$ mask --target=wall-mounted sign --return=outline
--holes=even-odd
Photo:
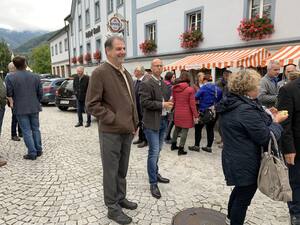
[[[120,17],[119,19],[119,17],[115,15],[116,16],[111,17],[108,23],[108,28],[109,28],[111,32],[116,33],[118,33],[124,30],[123,22],[122,21]]]
[[[87,32],[86,33],[86,38],[89,38],[96,34],[100,32],[100,26],[98,25],[97,27],[92,29]]]

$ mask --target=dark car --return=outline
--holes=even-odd
[[[57,75],[47,74],[41,74],[39,75],[41,79],[50,79],[55,78],[59,78],[61,77]]]
[[[55,103],[55,97],[57,88],[58,89],[65,79],[66,78],[54,78],[52,79],[41,79],[41,81],[43,89],[43,97],[41,103],[44,105],[46,105],[50,103]]]
[[[58,108],[63,111],[65,111],[69,108],[71,107],[76,108],[76,97],[73,88],[73,79],[66,79],[62,84],[57,90],[56,93],[55,103]]]

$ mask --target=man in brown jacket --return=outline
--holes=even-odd
[[[89,85],[86,98],[86,107],[88,112],[92,115],[97,118],[98,122],[100,144],[103,172],[103,179],[104,199],[105,203],[108,208],[108,217],[120,224],[131,224],[132,218],[123,213],[122,208],[130,209],[132,210],[137,208],[137,204],[126,200],[126,178],[128,167],[131,143],[135,132],[137,128],[138,120],[137,112],[135,106],[135,98],[132,79],[130,74],[122,67],[126,53],[124,40],[120,37],[116,36],[112,36],[105,41],[105,52],[107,56],[107,62],[106,62],[94,70],[90,79]]]

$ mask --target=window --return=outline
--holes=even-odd
[[[149,40],[154,40],[152,41],[156,42],[156,25],[157,24],[154,23],[146,25],[146,39]]]
[[[107,0],[107,10],[108,14],[112,12],[113,12],[113,0]]]
[[[66,37],[64,40],[65,51],[68,51],[68,39]]]
[[[52,45],[51,50],[51,55],[54,56],[54,49]]]
[[[95,19],[96,21],[100,19],[100,8],[99,1],[98,1],[96,2],[95,3]]]
[[[81,0],[78,0],[78,4],[82,3],[81,2]]]
[[[52,70],[53,75],[56,75],[55,67],[53,67]]]
[[[82,29],[82,18],[80,14],[78,18],[78,23],[79,31],[83,30]]]
[[[101,41],[102,40],[98,39],[96,41],[96,50],[99,50],[100,52],[101,46]]]
[[[81,44],[80,49],[80,55],[83,55],[83,46]]]
[[[56,45],[55,43],[55,55],[59,54],[58,53],[57,43]]]
[[[271,18],[272,2],[272,0],[250,0],[249,2],[250,6],[249,9],[250,9],[249,13],[249,17],[251,18],[253,17],[260,16],[258,17],[266,16],[269,18]]]
[[[76,57],[76,48],[73,48],[73,57]]]
[[[85,13],[86,27],[89,27],[90,23],[90,13],[88,8]]]
[[[60,70],[59,66],[56,67],[57,73],[57,75],[60,76]]]
[[[62,42],[59,42],[59,53],[62,53]]]
[[[61,74],[64,78],[65,76],[65,69],[63,65],[61,67]]]
[[[201,31],[201,23],[202,25],[201,14],[202,14],[201,11],[196,11],[198,12],[192,12],[194,13],[187,14],[187,29],[190,30],[197,30]]]
[[[87,53],[90,53],[91,51],[91,44],[89,43],[86,44],[86,49]]]
[[[124,4],[124,0],[117,0],[117,7],[119,7],[123,5]]]

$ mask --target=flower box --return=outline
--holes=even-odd
[[[146,40],[140,44],[139,47],[142,52],[146,55],[148,54],[155,53],[157,49],[157,45],[156,45],[155,41],[151,40]]]
[[[94,61],[95,60],[99,63],[101,60],[101,52],[99,50],[95,50],[97,51],[93,54]]]
[[[75,55],[71,60],[73,64],[77,64],[77,57]]]
[[[79,55],[81,56],[78,56],[77,61],[81,64],[83,64],[83,55]]]
[[[86,53],[84,57],[84,60],[88,63],[90,63],[92,61],[91,54],[92,53]]]
[[[269,37],[274,31],[274,25],[272,24],[272,20],[265,16],[261,18],[258,16],[255,17],[250,19],[246,19],[246,18],[241,21],[239,27],[237,28],[240,38],[245,41],[256,40],[260,40]]]
[[[201,31],[197,30],[190,30],[185,32],[180,35],[181,45],[181,47],[185,49],[189,49],[198,47],[200,42],[203,40],[203,36]]]

